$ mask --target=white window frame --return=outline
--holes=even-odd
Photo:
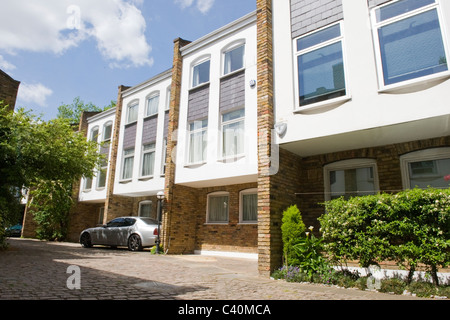
[[[206,134],[206,141],[204,138],[201,142],[206,143],[206,150],[208,147],[208,139],[207,141],[208,133],[208,128],[209,122],[207,118],[206,119],[196,120],[188,123],[188,140],[187,144],[188,148],[187,157],[186,163],[189,165],[196,165],[206,163],[207,159],[207,153],[203,159],[203,153],[200,161],[191,161],[191,150],[192,152],[191,138],[192,136],[197,134],[202,133],[202,138],[204,134],[205,136]],[[199,128],[194,127],[193,131],[190,126],[195,123],[202,122],[203,124],[203,121],[206,121],[206,125],[204,128],[203,125]]]
[[[243,108],[232,109],[234,110],[228,110],[222,113],[221,116],[221,125],[220,130],[221,128],[220,143],[220,154],[219,159],[225,160],[230,159],[234,159],[238,157],[241,157],[245,155],[245,118],[246,120],[245,114],[246,112],[245,107],[241,107]],[[241,153],[231,154],[225,154],[224,147],[224,127],[233,124],[238,123],[240,122],[244,123],[243,124],[242,128],[244,128],[242,133],[243,135],[242,139],[243,139],[242,151]],[[233,112],[240,111],[240,110],[244,110],[244,115],[239,118],[233,119],[234,120],[223,121],[225,115],[226,115]]]
[[[325,200],[327,201],[331,200],[331,196],[330,173],[333,171],[338,171],[364,168],[371,167],[373,171],[374,194],[379,191],[379,180],[378,173],[377,164],[375,159],[366,159],[362,158],[358,159],[345,160],[334,162],[324,166],[324,178]]]
[[[140,178],[152,178],[154,175],[156,159],[156,143],[154,142],[152,143],[147,143],[142,146],[141,159],[140,174]],[[144,163],[144,158],[146,154],[150,154],[152,153],[154,154],[153,163],[153,172],[149,175],[143,175]],[[153,146],[148,148],[146,151],[145,147],[148,146]]]
[[[113,132],[113,125],[112,121],[109,121],[103,125],[102,142],[106,142],[111,141]],[[111,128],[109,137],[106,136],[106,128],[110,126]]]
[[[139,115],[139,102],[137,101],[133,101],[135,102],[131,102],[127,107],[126,119],[126,123],[127,125],[130,124],[137,122]],[[135,119],[130,119],[131,114],[130,110],[134,108],[138,108],[136,110],[136,114]]]
[[[435,3],[425,6],[380,22],[377,22],[376,12],[381,8],[391,5],[401,0],[396,0],[376,7],[371,10],[371,21],[372,27],[377,69],[378,74],[379,90],[381,92],[417,86],[431,80],[435,80],[447,77],[450,77],[450,69],[448,61],[450,56],[448,46],[444,20],[442,16],[440,0],[435,0]],[[434,74],[419,77],[391,84],[385,85],[383,67],[383,61],[382,61],[380,44],[378,32],[379,28],[380,28],[406,19],[435,9],[436,9],[441,30],[442,38],[444,49],[446,55],[448,70]]]
[[[161,172],[160,176],[162,177],[166,176],[165,175],[167,164],[167,138],[164,138],[163,140],[162,157],[161,168]]]
[[[125,182],[123,181],[128,181],[132,180],[133,176],[134,164],[135,150],[134,146],[133,148],[130,148],[123,150],[122,167],[120,174],[120,181]],[[131,167],[131,177],[124,177],[125,163],[127,158],[128,159],[131,158],[132,158],[133,163]],[[128,155],[127,152],[130,152]],[[131,152],[132,150],[132,154]]]
[[[166,91],[166,99],[165,106],[164,110],[166,111],[170,110],[171,94],[171,86],[169,86]]]
[[[295,103],[294,112],[303,111],[323,107],[344,103],[351,99],[351,95],[349,81],[349,73],[347,65],[346,45],[344,27],[343,21],[341,20],[298,37],[293,40],[294,58],[294,66],[295,98]],[[334,44],[340,42],[341,42],[345,86],[345,95],[338,97],[305,105],[300,105],[300,95],[298,65],[298,57],[300,56],[314,51]],[[300,51],[297,50],[297,43],[299,39],[305,38],[319,32],[323,31],[339,24],[340,30],[340,36],[334,38],[312,46]]]
[[[440,160],[445,159],[450,159],[450,147],[442,147],[440,148],[434,148],[416,151],[408,153],[400,157],[401,170],[402,176],[402,182],[404,190],[409,189],[415,186],[411,186],[410,179],[410,169],[409,164],[413,162],[428,161]]]
[[[100,165],[97,172],[97,180],[96,184],[97,184],[96,188],[99,190],[106,188],[108,177],[108,161],[109,160],[105,159],[105,162]],[[100,185],[102,173],[103,174],[105,175],[105,185],[103,186]]]
[[[139,203],[139,207],[138,216],[141,217],[142,217],[141,213],[142,211],[142,206],[146,205],[150,205],[150,214],[149,218],[152,218],[153,210],[153,202],[150,200],[145,200],[140,202]],[[143,216],[145,217],[147,217],[148,216]]]
[[[245,69],[245,67],[246,45],[245,40],[238,40],[225,48],[223,51],[222,55],[223,65],[222,74],[223,76],[227,76],[234,73],[237,73]],[[227,72],[227,65],[226,67],[227,60],[226,58],[229,53],[241,47],[243,47],[242,61],[242,67],[239,68],[235,70],[228,70]]]
[[[84,192],[88,192],[92,190],[93,180],[93,178],[85,177],[84,176],[83,186],[83,190]]]
[[[205,85],[209,84],[211,79],[211,60],[209,54],[208,56],[200,59],[196,60],[196,62],[192,64],[191,71],[192,72],[191,79],[191,88],[196,88]],[[199,82],[195,81],[195,69],[206,62],[209,62],[209,68],[208,81],[203,82]]]
[[[230,203],[230,199],[229,192],[221,191],[217,191],[219,192],[213,192],[207,195],[207,201],[206,220],[206,224],[228,224],[229,222],[229,215],[230,215],[229,211]],[[226,220],[220,221],[215,221],[210,219],[210,202],[211,198],[218,197],[224,197],[226,196],[227,198],[226,207],[227,215]]]
[[[98,142],[99,132],[99,126],[95,126],[95,127],[91,129],[90,133],[89,140],[94,142]],[[97,132],[95,136],[94,138],[94,134],[95,130]]]
[[[257,195],[258,193],[258,189],[256,188],[250,188],[252,189],[248,189],[240,191],[239,196],[239,204],[240,202],[239,209],[239,223],[242,224],[257,224],[258,222],[257,216],[256,215],[256,220],[244,220],[244,196],[249,195]]]
[[[150,117],[158,114],[159,112],[160,95],[159,91],[157,92],[155,92],[147,96],[146,100],[146,104],[145,117]],[[151,112],[150,107],[150,103],[154,101],[154,99],[157,99],[156,108],[157,109],[153,111],[155,112]]]

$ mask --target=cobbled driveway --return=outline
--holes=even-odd
[[[78,300],[82,299],[97,300],[281,300],[393,300],[416,299],[412,297],[391,295],[353,289],[347,289],[318,285],[303,284],[272,280],[258,275],[256,261],[243,259],[193,255],[151,255],[149,251],[137,252],[130,252],[124,249],[95,248],[85,249],[78,244],[45,242],[27,239],[9,239],[9,250],[0,251],[0,300]],[[73,266],[80,272],[73,271],[69,266]]]

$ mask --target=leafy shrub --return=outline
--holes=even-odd
[[[408,190],[395,194],[383,194],[361,197],[355,197],[348,200],[340,198],[325,203],[327,213],[319,218],[325,249],[333,262],[340,263],[350,260],[359,260],[361,268],[387,260],[396,261],[397,264],[410,270],[409,281],[418,264],[425,264],[432,276],[434,284],[438,285],[437,271],[438,267],[446,268],[450,262],[450,190],[441,190],[429,188],[425,190],[419,189]]]
[[[285,266],[294,265],[298,265],[299,260],[295,251],[294,250],[294,246],[300,242],[305,236],[305,226],[303,222],[301,214],[299,210],[296,205],[291,206],[283,212],[281,231],[282,232],[283,250],[283,254],[285,261]]]
[[[407,284],[402,280],[397,278],[394,278],[390,279],[385,279],[381,280],[381,287],[378,291],[388,293],[402,294],[406,288]]]

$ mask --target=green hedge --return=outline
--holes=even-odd
[[[325,249],[329,257],[332,261],[340,263],[350,260],[359,260],[360,267],[367,267],[372,264],[378,264],[383,261],[394,261],[400,266],[404,267],[410,271],[410,281],[418,264],[423,264],[431,274],[434,283],[438,284],[437,269],[449,266],[450,256],[450,189],[445,190],[429,188],[408,190],[395,194],[381,194],[370,196],[351,198],[347,200],[340,198],[325,203],[326,213],[319,218]]]

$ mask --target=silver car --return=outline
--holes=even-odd
[[[119,217],[100,227],[90,228],[82,231],[80,235],[80,243],[83,247],[88,248],[94,245],[103,245],[115,247],[120,246],[127,246],[130,251],[139,251],[146,247],[155,246],[158,235],[158,222],[153,219],[145,217]]]

